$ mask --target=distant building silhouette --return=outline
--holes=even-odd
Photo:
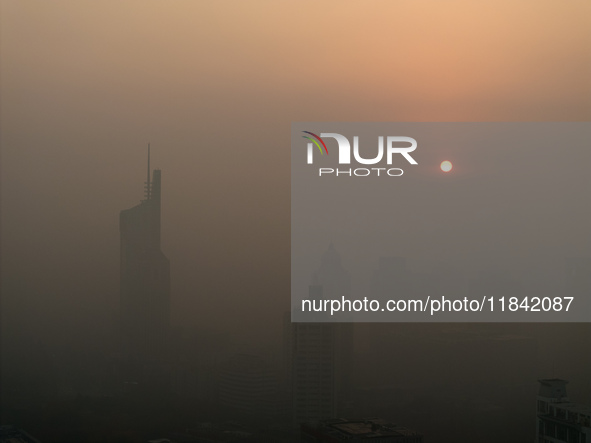
[[[539,381],[540,385],[537,401],[537,418],[536,443],[543,443],[549,442],[556,443],[591,443],[591,407],[570,402],[567,396],[566,387],[567,381],[560,379],[544,379]]]
[[[146,185],[146,197],[138,206],[120,212],[120,305],[122,368],[124,382],[146,384],[162,383],[164,377],[162,373],[164,365],[170,326],[170,268],[169,261],[161,251],[161,170],[154,170],[152,180],[150,180],[150,162],[148,153],[148,175]]]
[[[346,403],[351,397],[354,338],[354,323],[350,321],[342,323],[333,323],[335,345],[335,369],[337,400],[337,416],[341,415]],[[320,266],[314,275],[322,286],[324,299],[335,299],[339,300],[343,297],[351,300],[351,288],[350,273],[344,268],[340,255],[331,242],[329,247],[322,257]]]
[[[389,299],[401,299],[410,297],[412,284],[412,277],[404,257],[393,256],[379,257],[378,267],[375,271],[371,280],[370,293],[371,299],[379,300],[381,304],[386,304]],[[370,349],[372,353],[378,356],[382,354],[385,347],[397,347],[400,343],[402,332],[408,329],[407,325],[395,322],[388,323],[375,323],[371,324],[370,335]]]
[[[315,313],[318,323],[292,323],[289,314],[284,318],[284,348],[290,350],[284,353],[284,379],[291,379],[291,392],[293,403],[293,417],[295,425],[310,421],[332,418],[339,416],[351,394],[354,332],[353,323],[322,323],[325,312]],[[342,265],[341,259],[332,242],[322,257],[320,266],[314,274],[309,289],[309,299],[315,300],[351,298],[350,274]]]
[[[259,356],[248,354],[237,354],[224,362],[220,368],[218,385],[219,405],[246,414],[250,414],[259,417],[270,417],[276,415],[280,412],[278,394],[278,378],[276,372],[269,363]]]
[[[337,392],[336,365],[336,336],[334,324],[328,323],[292,323],[292,335],[291,339],[292,357],[292,377],[293,419],[295,424],[335,417],[336,413]],[[309,288],[310,299],[323,299],[323,288],[316,280]]]
[[[391,423],[382,419],[373,418],[371,419],[357,419],[353,420],[343,419],[333,419],[316,422],[306,423],[301,426],[301,442],[333,443],[344,442],[354,442],[358,443],[365,442],[396,443],[423,443],[423,436],[417,432]]]

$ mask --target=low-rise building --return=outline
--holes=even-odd
[[[365,442],[378,443],[423,443],[423,437],[420,433],[379,418],[373,418],[369,419],[331,419],[318,422],[305,423],[301,425],[301,442],[334,443],[340,442],[357,443]]]
[[[568,381],[560,379],[541,379],[537,401],[537,418],[536,443],[591,443],[591,407],[584,405],[570,402],[567,396],[566,387]]]

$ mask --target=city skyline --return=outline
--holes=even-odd
[[[549,409],[538,410],[539,381],[569,380],[569,402],[591,405],[591,323],[365,323],[307,324],[290,322],[291,252],[301,247],[310,250],[299,276],[305,296],[368,295],[387,298],[391,284],[406,291],[492,294],[559,293],[579,298],[591,295],[590,150],[549,136],[527,150],[518,136],[511,145],[502,137],[462,144],[438,135],[412,152],[419,165],[405,187],[389,184],[379,205],[368,199],[346,200],[334,223],[315,210],[292,222],[290,127],[298,122],[356,122],[360,125],[479,122],[540,125],[588,126],[591,121],[591,3],[586,0],[500,0],[492,2],[417,0],[327,3],[261,1],[234,4],[180,0],[173,5],[156,0],[23,2],[0,0],[0,272],[1,423],[1,437],[32,435],[42,443],[243,441],[261,443],[294,443],[303,438],[372,433],[439,443],[531,443],[542,425],[567,418],[578,426],[562,399],[545,396]],[[301,200],[329,210],[338,208],[336,192],[325,196],[310,183]],[[310,234],[290,245],[290,228],[310,223]],[[336,159],[329,139],[326,152],[313,162]],[[328,230],[339,226],[352,226],[352,235]],[[440,165],[451,160],[454,169],[443,174]],[[365,251],[363,237],[376,248]]]

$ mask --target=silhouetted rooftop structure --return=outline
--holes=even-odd
[[[540,386],[537,401],[537,441],[544,441],[576,443],[587,443],[591,441],[591,407],[586,405],[571,402],[568,398],[566,388],[568,381],[556,378],[539,380]]]
[[[351,443],[362,442],[401,443],[422,443],[423,437],[420,433],[378,418],[358,419],[338,419],[330,419],[312,423],[306,423],[301,425],[302,441],[315,442],[329,442],[333,443],[346,441]]]

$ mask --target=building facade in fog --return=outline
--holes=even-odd
[[[354,322],[344,322],[342,323],[333,323],[335,362],[335,370],[337,401],[337,416],[341,414],[352,393],[352,378],[354,335]],[[339,253],[331,243],[322,257],[320,266],[315,273],[318,284],[322,285],[323,298],[331,300],[335,299],[339,300],[343,297],[351,300],[351,284],[350,273],[344,267]]]
[[[120,323],[121,345],[121,372],[124,381],[134,383],[162,383],[164,365],[170,326],[170,268],[169,261],[161,250],[161,170],[154,170],[150,181],[149,157],[145,199],[135,207],[120,212]]]
[[[218,398],[220,406],[228,408],[242,413],[254,415],[258,417],[270,417],[280,412],[278,393],[278,380],[277,373],[272,366],[260,356],[248,354],[237,354],[225,361],[220,367],[218,383]]]
[[[286,360],[286,376],[291,378],[291,388],[294,423],[299,424],[310,421],[327,419],[337,417],[350,395],[352,382],[351,377],[351,370],[353,362],[353,342],[354,336],[353,323],[291,323],[290,318],[286,317],[284,332],[284,346],[289,349]],[[331,243],[321,259],[321,264],[313,276],[313,283],[309,288],[309,295],[312,300],[351,298],[350,273],[343,267],[340,255]]]
[[[382,419],[373,418],[371,419],[358,419],[354,420],[342,419],[332,419],[302,424],[301,429],[301,442],[333,443],[342,442],[357,443],[368,442],[391,443],[423,443],[423,437],[420,433],[404,427],[396,425]]]
[[[567,396],[566,387],[567,381],[560,379],[544,379],[539,381],[540,385],[537,400],[537,418],[536,443],[591,443],[591,407],[570,402]]]
[[[292,375],[293,416],[295,424],[336,417],[337,409],[336,340],[335,325],[330,323],[292,323],[292,330],[291,344],[292,352]],[[323,287],[316,282],[308,288],[310,299],[323,299]]]

